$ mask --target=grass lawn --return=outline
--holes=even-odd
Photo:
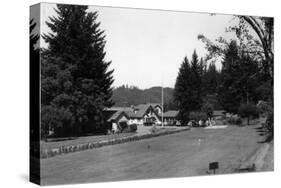
[[[240,127],[232,126],[222,129],[214,129],[194,128],[189,131],[132,142],[100,148],[58,156],[41,160],[42,185],[56,184],[77,183],[108,181],[113,181],[154,178],[179,177],[201,175],[207,175],[208,166],[210,162],[219,161],[219,174],[226,173],[231,173],[258,150],[263,144],[259,142],[265,139],[257,133],[256,125]]]

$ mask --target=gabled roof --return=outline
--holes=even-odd
[[[132,111],[125,111],[125,113],[126,113],[128,117],[132,118],[135,117],[136,114]]]
[[[158,105],[161,109],[162,107],[160,103],[159,103],[146,103],[149,104],[154,108],[156,108]]]
[[[113,107],[105,109],[105,111],[112,112],[124,112],[128,117],[133,118],[143,118],[144,116],[150,108],[158,117],[158,115],[155,111],[155,107],[158,106],[162,107],[157,103],[148,103],[146,104],[141,104],[134,107]],[[136,114],[135,112],[136,110]],[[117,117],[117,114],[116,115]]]
[[[125,116],[128,120],[129,119],[128,115],[123,111],[117,111],[110,116],[112,117],[108,117],[110,118],[106,121],[118,120],[121,116]]]
[[[178,116],[179,111],[176,111],[172,110],[170,111],[164,112],[163,117],[172,118],[174,118]]]
[[[153,111],[153,109],[150,104],[142,104],[140,105],[139,105],[136,107],[138,110],[134,117],[138,118],[142,118],[149,109],[150,108],[152,108]]]

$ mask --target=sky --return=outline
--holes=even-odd
[[[105,48],[107,61],[112,61],[110,69],[114,69],[114,81],[113,86],[116,87],[126,84],[144,89],[155,86],[174,87],[179,68],[185,56],[190,59],[194,49],[200,57],[204,57],[207,53],[203,43],[197,39],[198,34],[203,34],[212,41],[221,36],[227,39],[233,38],[234,34],[226,33],[225,29],[231,25],[236,24],[232,15],[223,15],[219,14],[213,15],[206,13],[183,12],[173,11],[152,10],[108,7],[94,6],[89,6],[88,11],[98,11],[98,16],[97,21],[101,22],[100,29],[105,30],[106,38],[106,44]],[[40,21],[40,34],[50,32],[50,30],[46,24],[50,16],[56,16],[54,9],[57,5],[48,3],[41,3],[41,10],[40,19],[35,18],[36,23]],[[40,40],[41,47],[48,47],[44,40]],[[31,18],[38,13],[38,9],[31,12]],[[219,68],[221,67],[220,62],[215,64]]]

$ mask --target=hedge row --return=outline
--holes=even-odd
[[[40,157],[42,158],[46,158],[53,157],[57,155],[65,154],[80,151],[97,148],[104,146],[111,145],[119,144],[127,142],[135,141],[165,135],[176,133],[184,131],[189,130],[189,128],[185,128],[181,129],[165,131],[157,133],[152,133],[140,135],[127,136],[127,137],[113,139],[96,142],[79,144],[78,145],[62,146],[58,148],[50,149],[46,149],[42,151],[40,151]]]

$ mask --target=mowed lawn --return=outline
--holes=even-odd
[[[42,185],[53,184],[80,183],[89,182],[112,181],[156,178],[177,177],[203,175],[207,175],[209,162],[218,161],[220,167],[217,173],[231,173],[260,148],[262,144],[258,142],[264,139],[256,130],[257,126],[250,126],[242,127],[230,126],[223,129],[212,129],[194,128],[189,131],[132,142],[110,146],[58,156],[41,160]]]

